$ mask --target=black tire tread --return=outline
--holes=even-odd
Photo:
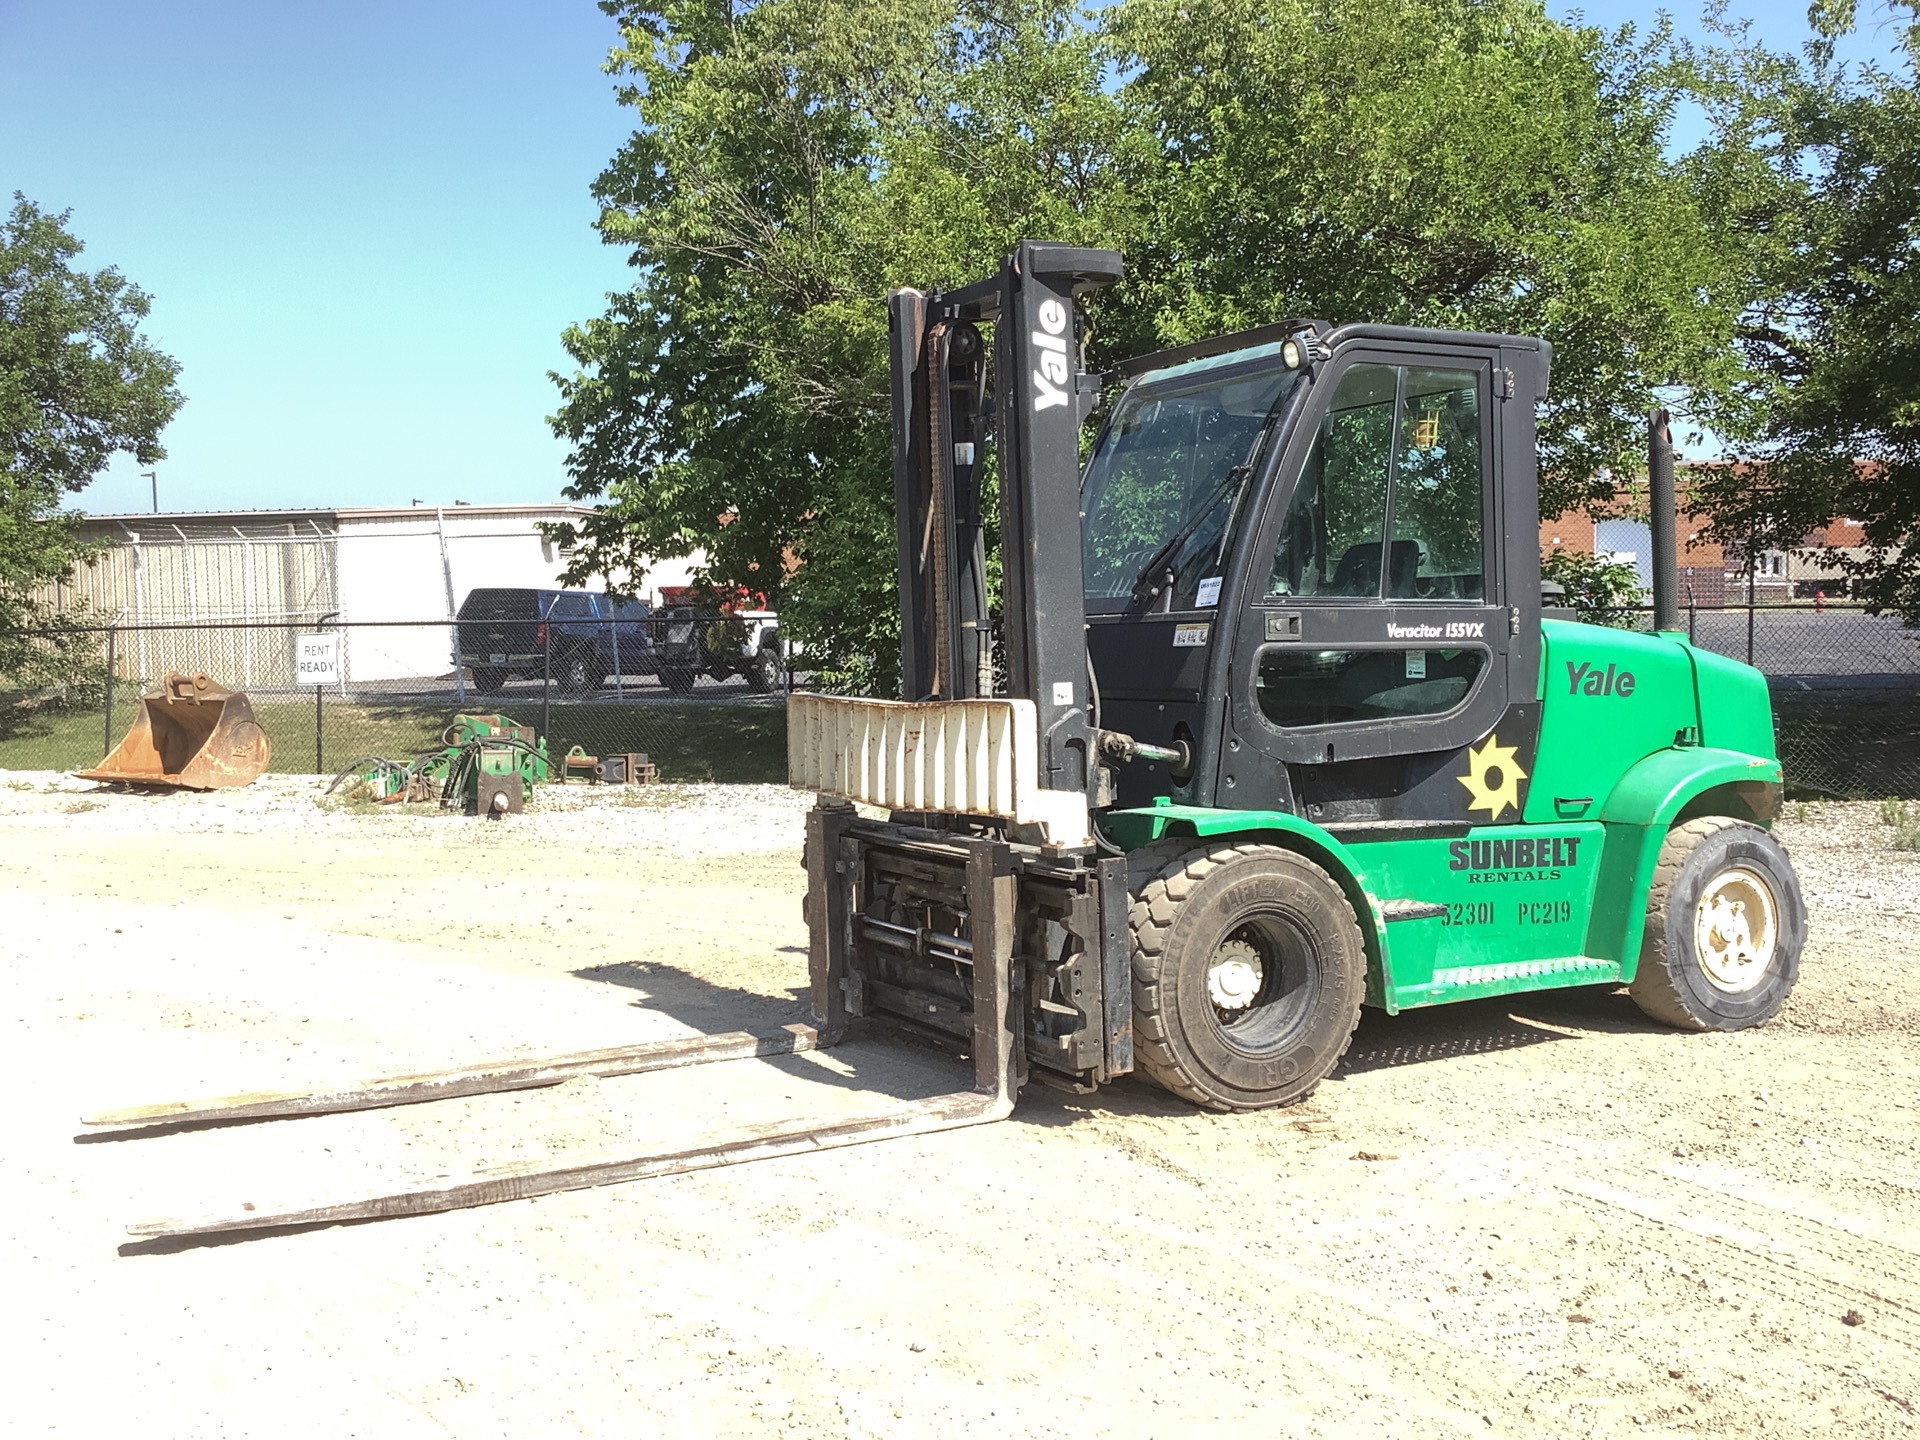
[[[1702,1032],[1712,1028],[1687,1008],[1664,959],[1671,893],[1693,851],[1709,837],[1724,830],[1741,827],[1747,823],[1728,816],[1702,816],[1671,828],[1662,844],[1650,888],[1640,962],[1628,991],[1635,1004],[1649,1017],[1680,1029]]]
[[[1219,1112],[1238,1109],[1209,1095],[1186,1074],[1169,1043],[1156,962],[1163,951],[1178,908],[1211,873],[1240,855],[1285,854],[1322,877],[1335,891],[1339,888],[1325,869],[1300,852],[1257,843],[1199,845],[1187,840],[1163,840],[1129,852],[1129,927],[1131,944],[1135,1068],[1162,1088],[1198,1106]],[[1337,1067],[1352,1042],[1352,1028],[1342,1039],[1328,1073]],[[1364,954],[1366,949],[1356,920],[1351,921],[1355,949]],[[1287,1104],[1299,1104],[1313,1092],[1311,1086]]]

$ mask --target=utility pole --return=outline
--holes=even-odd
[[[157,481],[157,472],[141,472],[141,477],[149,480],[152,487],[152,513],[158,514]]]

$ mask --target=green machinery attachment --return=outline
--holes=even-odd
[[[327,793],[346,787],[347,794],[388,804],[437,799],[445,809],[459,803],[467,814],[495,816],[521,812],[534,785],[554,778],[545,743],[530,726],[523,726],[503,715],[455,715],[443,733],[443,746],[402,762],[379,756],[360,757],[336,776]]]

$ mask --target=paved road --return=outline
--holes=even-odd
[[[1696,644],[1716,652],[1754,664],[1772,676],[1905,676],[1920,686],[1920,631],[1909,629],[1892,617],[1876,617],[1848,611],[1756,610],[1753,614],[1751,653],[1748,644],[1748,614],[1745,610],[1695,611],[1689,621]]]

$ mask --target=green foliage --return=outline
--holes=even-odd
[[[1559,546],[1542,548],[1541,580],[1559,584],[1565,592],[1564,604],[1574,609],[1580,621],[1630,628],[1645,597],[1633,566]]]
[[[1117,108],[1101,94],[1093,45],[1054,7],[972,19],[925,0],[768,0],[732,13],[704,4],[607,4],[623,31],[609,64],[640,127],[596,185],[605,239],[632,247],[639,282],[602,317],[567,331],[565,342],[580,371],[563,378],[555,431],[572,444],[570,496],[605,500],[600,516],[559,536],[579,548],[571,578],[599,574],[637,587],[644,558],[708,553],[708,579],[767,591],[821,670],[848,687],[889,689],[897,662],[884,300],[890,286],[972,280],[1025,233],[1092,240],[1115,228],[1100,213],[1124,197],[1099,177],[1114,146]]]
[[[1129,276],[1092,315],[1091,363],[1298,314],[1542,334],[1556,344],[1553,396],[1543,416],[1543,495],[1549,513],[1599,493],[1638,460],[1641,416],[1658,387],[1684,385],[1706,420],[1736,411],[1749,378],[1729,343],[1748,277],[1741,252],[1710,222],[1715,196],[1663,155],[1674,107],[1694,82],[1662,30],[1641,38],[1555,23],[1536,0],[1128,0],[1085,15],[1056,0],[765,0],[725,5],[603,0],[623,28],[609,64],[638,128],[596,185],[605,240],[631,248],[636,285],[564,337],[573,361],[552,426],[570,444],[571,497],[605,502],[597,518],[555,532],[576,550],[570,577],[638,587],[644,559],[707,552],[709,579],[775,593],[786,626],[840,686],[889,693],[898,657],[883,296],[891,285],[939,286],[979,279],[1022,236],[1111,246],[1127,253]]]
[[[1909,819],[1908,805],[1905,801],[1895,797],[1885,797],[1878,804],[1878,819],[1883,825],[1898,826],[1906,824]]]
[[[1920,271],[1912,262],[1920,221],[1920,96],[1914,84],[1920,41],[1913,4],[1888,6],[1906,15],[1902,74],[1867,68],[1855,73],[1831,64],[1831,44],[1816,44],[1804,60],[1743,46],[1703,56],[1718,143],[1697,162],[1730,199],[1722,219],[1746,240],[1753,297],[1737,335],[1754,377],[1752,397],[1761,422],[1737,460],[1705,470],[1695,496],[1723,540],[1788,549],[1837,516],[1863,521],[1868,552],[1840,559],[1868,606],[1920,622]],[[1852,3],[1822,3],[1812,13],[1828,39],[1855,23]]]
[[[61,501],[84,488],[119,451],[147,465],[164,457],[157,436],[183,401],[174,384],[178,365],[151,347],[137,328],[150,309],[148,297],[111,268],[90,274],[71,266],[83,246],[66,228],[66,214],[49,215],[16,191],[11,212],[0,226],[0,685],[19,689],[88,679],[91,648],[33,602],[33,591],[66,575],[87,553],[77,534],[77,516],[60,512]],[[7,632],[24,625],[44,626],[49,633],[33,641]]]
[[[1559,24],[1528,0],[1433,4],[1422,0],[1351,0],[1336,7],[1300,0],[1121,0],[1111,25],[1111,52],[1131,77],[1122,94],[1137,122],[1156,137],[1158,154],[1138,178],[1149,220],[1130,248],[1150,326],[1130,339],[1176,341],[1295,315],[1545,335],[1556,344],[1551,396],[1542,421],[1542,510],[1550,515],[1605,490],[1608,473],[1632,473],[1642,447],[1640,420],[1656,387],[1681,381],[1700,390],[1703,405],[1737,377],[1726,355],[1737,274],[1682,176],[1661,153],[1686,76],[1668,63],[1664,29],[1644,39]]]

